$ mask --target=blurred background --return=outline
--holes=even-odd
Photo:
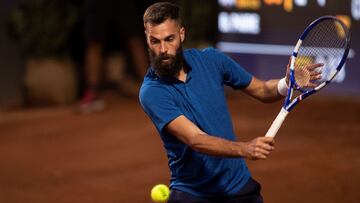
[[[332,15],[337,17],[343,21],[350,29],[351,35],[351,48],[345,68],[340,72],[335,81],[338,85],[333,85],[320,93],[325,94],[347,96],[358,96],[360,92],[360,81],[357,77],[358,73],[357,65],[359,60],[356,55],[360,49],[360,42],[357,37],[360,33],[360,11],[359,1],[354,0],[344,1],[315,0],[311,1],[305,0],[283,0],[243,1],[219,0],[218,25],[219,36],[217,43],[217,47],[228,53],[261,78],[267,79],[277,77],[282,74],[284,65],[293,49],[298,37],[300,36],[307,25],[317,18],[326,15]],[[322,58],[326,58],[327,63],[332,63],[331,58],[340,56],[316,56]]]
[[[157,1],[153,0],[116,1],[72,0],[0,0],[0,202],[150,202],[149,193],[152,186],[158,183],[168,184],[169,178],[166,155],[153,125],[142,111],[137,99],[138,90],[148,63],[145,36],[143,32],[142,15],[147,7]],[[233,58],[249,71],[261,79],[280,78],[285,74],[285,68],[295,43],[305,27],[315,19],[324,15],[334,15],[341,19],[351,30],[351,50],[345,66],[337,77],[335,83],[300,105],[290,117],[280,131],[277,140],[278,149],[268,162],[248,162],[255,178],[263,184],[263,192],[266,202],[356,202],[360,197],[358,191],[360,176],[359,144],[360,124],[360,74],[358,54],[360,50],[360,0],[178,0],[173,2],[179,4],[186,31],[185,48],[214,46]],[[266,131],[280,108],[281,102],[268,105],[260,104],[240,93],[235,94],[229,90],[229,107],[232,113],[235,130],[241,140],[245,141]]]
[[[130,6],[130,12],[122,15],[129,20],[123,20],[122,24],[98,20],[103,18],[116,19],[116,13],[125,13],[121,10],[108,12],[115,14],[104,15],[109,6],[99,6],[91,1],[75,1],[57,0],[53,1],[35,0],[1,0],[0,58],[1,79],[0,109],[5,109],[30,105],[61,104],[73,102],[80,99],[89,84],[87,73],[88,63],[96,63],[96,59],[88,60],[94,56],[91,41],[101,41],[102,67],[98,72],[99,89],[117,89],[128,95],[136,95],[136,90],[146,69],[147,59],[143,59],[147,54],[136,56],[130,50],[142,49],[130,44],[125,41],[132,38],[126,35],[136,35],[146,53],[142,24],[142,15],[147,6],[156,1],[134,1],[128,5],[116,4],[111,7],[122,7]],[[350,27],[352,38],[351,50],[345,67],[336,80],[341,85],[333,85],[321,93],[337,95],[355,96],[359,93],[360,82],[357,78],[358,73],[356,55],[360,47],[359,39],[355,36],[359,35],[360,4],[358,0],[335,1],[318,0],[314,1],[300,0],[212,0],[208,1],[200,0],[193,1],[184,0],[175,2],[181,5],[183,18],[187,31],[186,47],[195,47],[214,46],[227,53],[250,71],[259,77],[265,79],[282,76],[284,67],[298,37],[306,26],[316,18],[325,15],[334,15],[340,18]],[[104,5],[115,4],[109,0]],[[145,61],[139,65],[133,61]],[[91,7],[100,7],[99,11]],[[104,30],[99,32],[93,30]]]

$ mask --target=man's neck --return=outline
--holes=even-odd
[[[185,71],[184,67],[180,70],[179,74],[178,79],[179,80],[185,83],[186,82],[186,78],[187,74]]]

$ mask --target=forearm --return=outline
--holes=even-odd
[[[165,129],[169,134],[173,135],[196,151],[207,154],[215,156],[228,157],[242,157],[250,159],[266,159],[267,157],[273,149],[273,138],[262,136],[254,139],[248,142],[240,142],[230,141],[222,138],[209,135],[200,129],[192,122],[185,117],[186,116],[181,115],[169,123]]]
[[[187,144],[194,150],[199,152],[204,153],[215,156],[230,157],[245,157],[244,151],[243,148],[244,147],[244,143],[231,141],[221,138],[213,136],[207,135],[206,133],[202,133],[195,136],[197,137],[193,139]]]
[[[228,157],[242,157],[248,159],[254,160],[261,159],[266,159],[274,149],[274,140],[271,138],[262,136],[254,139],[248,142],[235,142],[212,136],[211,136],[204,133],[199,135],[188,144],[191,148],[197,151],[211,155],[215,156]]]
[[[249,86],[242,90],[244,91],[244,92],[260,101],[267,103],[277,101],[283,98],[278,92],[278,86],[279,80],[277,79],[265,81],[260,80],[254,77],[249,85]]]
[[[269,80],[264,82],[263,92],[262,93],[262,97],[261,101],[267,103],[274,102],[279,100],[283,98],[283,96],[279,94],[278,90],[277,86],[278,87],[279,80],[277,79],[272,79],[274,80]]]

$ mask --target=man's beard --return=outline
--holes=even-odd
[[[149,48],[148,50],[150,58],[151,65],[154,69],[156,74],[157,75],[161,78],[172,77],[176,78],[178,77],[183,65],[183,52],[181,44],[180,46],[176,51],[176,55],[166,54],[161,54],[158,56],[156,56],[155,52]],[[162,60],[167,59],[167,62]]]

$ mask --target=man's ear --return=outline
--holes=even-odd
[[[184,42],[185,38],[185,27],[181,27],[180,30],[180,36],[181,42]]]
[[[148,33],[146,29],[144,31],[146,43],[149,45],[148,37]]]

